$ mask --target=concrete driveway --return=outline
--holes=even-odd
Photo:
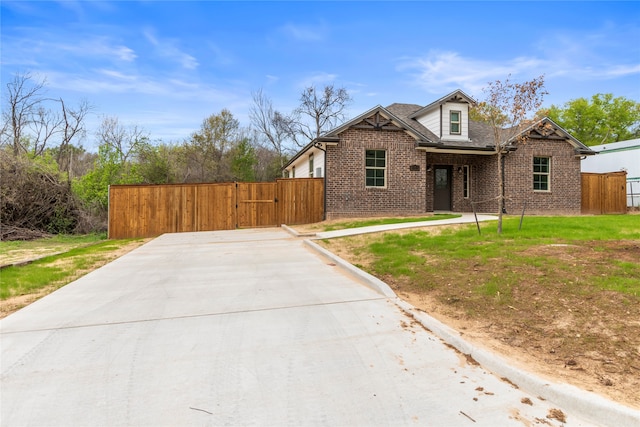
[[[455,426],[590,425],[577,414],[528,394],[469,361],[400,309],[394,300],[364,285],[359,279],[281,229],[261,229],[164,235],[1,321],[1,426],[233,425],[414,425]],[[563,409],[567,424],[546,417],[551,409]]]

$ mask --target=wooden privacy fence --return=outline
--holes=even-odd
[[[582,213],[587,214],[602,214],[623,213],[627,213],[626,192],[626,172],[601,173],[581,173],[582,203]]]
[[[322,178],[282,179],[267,183],[223,183],[201,184],[133,185],[114,185],[109,187],[109,203],[108,236],[112,239],[146,237],[153,237],[164,233],[224,230],[243,228],[278,226],[282,224],[302,224],[322,221],[324,214],[324,182]]]

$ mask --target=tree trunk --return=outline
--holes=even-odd
[[[503,154],[501,149],[498,149],[497,157],[498,169],[498,218],[497,233],[502,234],[503,211],[504,201],[504,193],[503,160]]]

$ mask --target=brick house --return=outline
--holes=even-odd
[[[377,106],[332,130],[308,144],[289,161],[284,170],[286,177],[325,177],[326,218],[391,215],[412,215],[438,211],[471,212],[474,206],[477,212],[498,212],[498,194],[497,157],[491,126],[469,119],[469,108],[476,102],[462,91],[458,90],[424,107],[412,104],[393,104],[387,107]],[[526,202],[526,211],[530,213],[548,213],[579,214],[581,209],[581,159],[595,153],[546,117],[531,125],[508,143],[509,151],[504,157],[505,208],[508,213],[520,211]]]

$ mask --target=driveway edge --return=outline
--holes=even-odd
[[[387,284],[374,276],[356,267],[310,240],[304,240],[304,244],[320,254],[328,258],[339,267],[356,276],[368,287],[390,299],[403,311],[418,321],[427,329],[460,352],[470,356],[484,368],[529,393],[551,402],[576,414],[580,414],[584,419],[605,426],[640,425],[640,412],[607,399],[599,395],[568,384],[549,382],[533,374],[513,366],[505,359],[481,348],[476,347],[462,338],[460,333],[401,299],[395,293]]]

